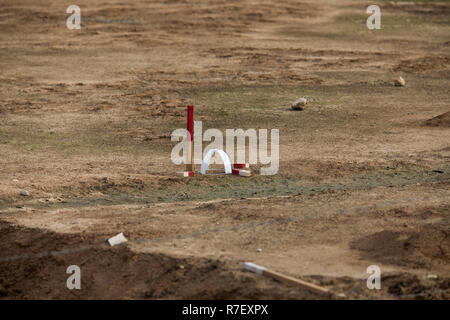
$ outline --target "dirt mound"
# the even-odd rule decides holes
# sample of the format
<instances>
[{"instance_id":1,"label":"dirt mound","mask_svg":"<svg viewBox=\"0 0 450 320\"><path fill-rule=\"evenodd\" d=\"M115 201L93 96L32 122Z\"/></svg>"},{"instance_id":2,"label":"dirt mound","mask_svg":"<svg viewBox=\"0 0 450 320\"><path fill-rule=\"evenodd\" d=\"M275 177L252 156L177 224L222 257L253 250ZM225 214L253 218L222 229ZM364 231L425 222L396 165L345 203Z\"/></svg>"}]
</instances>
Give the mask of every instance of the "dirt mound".
<instances>
[{"instance_id":1,"label":"dirt mound","mask_svg":"<svg viewBox=\"0 0 450 320\"><path fill-rule=\"evenodd\" d=\"M242 271L242 264L237 262L192 258L177 258L161 254L149 254L135 253L125 246L111 248L91 235L61 235L37 229L25 229L2 222L0 228L0 298L9 299L139 299L147 298L156 299L308 299L320 298L313 294L294 288L285 287L273 281ZM81 290L70 290L66 288L66 281L69 276L66 271L69 265L78 265L81 269Z\"/></svg>"},{"instance_id":2,"label":"dirt mound","mask_svg":"<svg viewBox=\"0 0 450 320\"><path fill-rule=\"evenodd\" d=\"M415 275L408 274L393 274L382 277L382 282L388 294L395 297L405 299L449 299L450 297L449 287L450 283L450 278L438 279L422 279Z\"/></svg>"},{"instance_id":3,"label":"dirt mound","mask_svg":"<svg viewBox=\"0 0 450 320\"><path fill-rule=\"evenodd\" d=\"M348 299L358 299L362 298L379 299L449 299L450 295L449 286L450 282L450 278L437 278L437 279L422 277L408 273L390 273L386 274L382 274L381 281L381 290L368 290L366 284L366 279L362 279L358 280L350 277L344 277L336 278L324 276L312 276L307 279L323 286L333 286L336 292L345 292Z\"/></svg>"},{"instance_id":4,"label":"dirt mound","mask_svg":"<svg viewBox=\"0 0 450 320\"><path fill-rule=\"evenodd\" d=\"M114 248L108 247L104 241L89 234L58 234L37 229L26 229L0 221L0 299L316 299L321 297L306 291L291 287L287 287L275 281L242 271L242 262L227 260L223 261L215 259L174 257L162 254L135 253L125 245ZM406 274L391 274L382 277L383 290L367 290L364 279L355 279L350 277L308 276L305 280L324 286L335 292L344 292L348 298L380 298L399 299L424 298L447 299L450 279L421 279L414 275ZM78 265L81 269L81 290L70 290L66 288L66 281L69 276L66 272L69 265ZM429 232L423 238L430 236Z\"/></svg>"},{"instance_id":5,"label":"dirt mound","mask_svg":"<svg viewBox=\"0 0 450 320\"><path fill-rule=\"evenodd\" d=\"M445 127L449 128L450 126L450 111L447 112L442 114L425 121L425 125L427 126L438 127Z\"/></svg>"},{"instance_id":6,"label":"dirt mound","mask_svg":"<svg viewBox=\"0 0 450 320\"><path fill-rule=\"evenodd\" d=\"M442 223L430 224L418 231L395 232L387 230L375 233L352 242L350 245L351 249L358 250L363 257L368 259L375 260L388 264L405 266L422 267L431 266L431 263L447 263L450 259L450 232L448 228L448 222L440 222Z\"/></svg>"}]
</instances>

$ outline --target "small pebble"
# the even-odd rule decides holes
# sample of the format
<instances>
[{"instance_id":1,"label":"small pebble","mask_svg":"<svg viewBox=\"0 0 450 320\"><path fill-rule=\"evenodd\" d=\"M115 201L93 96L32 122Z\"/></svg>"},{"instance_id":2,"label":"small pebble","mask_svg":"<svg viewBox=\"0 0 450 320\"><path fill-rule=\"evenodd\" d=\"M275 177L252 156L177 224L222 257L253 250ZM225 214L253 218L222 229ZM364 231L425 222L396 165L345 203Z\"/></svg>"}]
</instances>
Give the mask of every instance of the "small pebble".
<instances>
[{"instance_id":1,"label":"small pebble","mask_svg":"<svg viewBox=\"0 0 450 320\"><path fill-rule=\"evenodd\" d=\"M429 279L433 279L434 280L438 279L438 276L434 274L431 274L427 275L428 280Z\"/></svg>"},{"instance_id":2,"label":"small pebble","mask_svg":"<svg viewBox=\"0 0 450 320\"><path fill-rule=\"evenodd\" d=\"M258 247L257 252L262 252L262 250L263 249L259 248Z\"/></svg>"},{"instance_id":3,"label":"small pebble","mask_svg":"<svg viewBox=\"0 0 450 320\"><path fill-rule=\"evenodd\" d=\"M22 190L20 193L20 195L25 196L29 196L29 192L26 190Z\"/></svg>"}]
</instances>

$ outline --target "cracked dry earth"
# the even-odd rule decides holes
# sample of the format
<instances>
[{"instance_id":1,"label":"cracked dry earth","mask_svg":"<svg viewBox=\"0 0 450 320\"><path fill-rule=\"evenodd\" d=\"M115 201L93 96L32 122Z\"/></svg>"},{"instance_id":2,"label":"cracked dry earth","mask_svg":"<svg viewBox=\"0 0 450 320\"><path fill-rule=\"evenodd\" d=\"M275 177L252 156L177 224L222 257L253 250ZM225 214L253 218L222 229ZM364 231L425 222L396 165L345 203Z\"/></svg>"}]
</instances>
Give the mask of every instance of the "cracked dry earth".
<instances>
[{"instance_id":1,"label":"cracked dry earth","mask_svg":"<svg viewBox=\"0 0 450 320\"><path fill-rule=\"evenodd\" d=\"M0 299L321 299L325 297L243 271L243 262L250 261L346 295L350 299L450 299L450 257L450 92L450 2L380 2L383 29L369 31L365 26L367 1L215 1L115 1L80 0L82 30L68 30L65 25L67 3L56 1L3 0L0 13ZM203 128L279 128L280 164L277 176L259 176L260 165L252 166L252 178L217 176L183 178L177 173L183 170L170 162L172 130L185 127L185 105L195 104L195 119L203 121ZM82 290L67 290L67 266L76 264L82 269ZM368 290L366 268L375 264L382 270L382 290ZM118 247L109 247L105 240L123 231L129 242ZM309 102L303 111L292 111L289 103L306 96ZM405 87L395 87L394 80L401 76L407 81ZM27 190L30 196L20 196L21 190Z\"/></svg>"}]
</instances>

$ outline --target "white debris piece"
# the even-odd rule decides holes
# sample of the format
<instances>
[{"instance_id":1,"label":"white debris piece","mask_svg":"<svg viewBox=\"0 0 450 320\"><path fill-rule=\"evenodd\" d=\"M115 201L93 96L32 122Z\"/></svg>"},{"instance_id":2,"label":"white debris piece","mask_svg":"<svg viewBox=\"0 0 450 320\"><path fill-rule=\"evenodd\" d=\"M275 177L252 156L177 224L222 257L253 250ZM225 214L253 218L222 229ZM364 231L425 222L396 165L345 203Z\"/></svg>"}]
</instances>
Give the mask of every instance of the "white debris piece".
<instances>
[{"instance_id":1,"label":"white debris piece","mask_svg":"<svg viewBox=\"0 0 450 320\"><path fill-rule=\"evenodd\" d=\"M123 233L119 233L119 234L109 239L108 241L111 246L113 246L129 241L124 237Z\"/></svg>"}]
</instances>

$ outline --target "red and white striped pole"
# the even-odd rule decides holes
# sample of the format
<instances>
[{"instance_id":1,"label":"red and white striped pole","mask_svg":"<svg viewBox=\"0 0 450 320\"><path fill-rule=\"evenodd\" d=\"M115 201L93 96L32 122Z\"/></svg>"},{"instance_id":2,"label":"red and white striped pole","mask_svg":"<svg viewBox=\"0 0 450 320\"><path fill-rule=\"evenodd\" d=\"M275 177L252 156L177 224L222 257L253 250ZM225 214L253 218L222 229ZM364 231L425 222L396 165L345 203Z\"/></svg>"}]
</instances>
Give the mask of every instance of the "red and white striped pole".
<instances>
[{"instance_id":1,"label":"red and white striped pole","mask_svg":"<svg viewBox=\"0 0 450 320\"><path fill-rule=\"evenodd\" d=\"M194 106L192 105L188 105L187 108L187 132L189 133L187 139L187 149L188 151L186 157L186 168L184 174L185 177L190 176L194 176L193 166L194 154L193 135L194 137L194 122L193 118L194 112Z\"/></svg>"}]
</instances>

